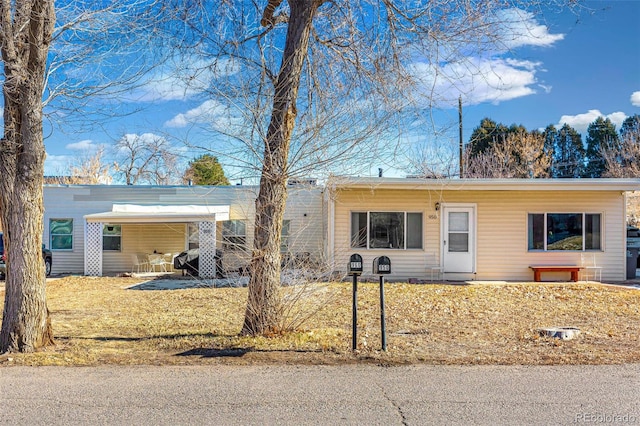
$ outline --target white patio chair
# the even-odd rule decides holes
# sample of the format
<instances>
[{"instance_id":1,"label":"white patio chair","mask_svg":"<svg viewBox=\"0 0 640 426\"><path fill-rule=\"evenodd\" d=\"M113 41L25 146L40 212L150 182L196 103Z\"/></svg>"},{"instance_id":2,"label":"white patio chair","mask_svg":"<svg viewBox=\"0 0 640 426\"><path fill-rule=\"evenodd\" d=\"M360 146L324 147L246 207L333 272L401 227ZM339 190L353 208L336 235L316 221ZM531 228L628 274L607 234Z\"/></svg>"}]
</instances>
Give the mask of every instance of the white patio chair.
<instances>
[{"instance_id":1,"label":"white patio chair","mask_svg":"<svg viewBox=\"0 0 640 426\"><path fill-rule=\"evenodd\" d=\"M596 265L596 257L595 253L585 254L587 253L581 253L581 272L582 278L588 285L591 275L594 281L601 282L601 277L602 267Z\"/></svg>"},{"instance_id":2,"label":"white patio chair","mask_svg":"<svg viewBox=\"0 0 640 426\"><path fill-rule=\"evenodd\" d=\"M167 271L169 271L173 272L173 264L174 258L178 255L176 254L168 253L164 253L163 258L163 262Z\"/></svg>"},{"instance_id":3,"label":"white patio chair","mask_svg":"<svg viewBox=\"0 0 640 426\"><path fill-rule=\"evenodd\" d=\"M137 272L137 273L144 272L149 272L149 262L144 254L137 253L131 255L133 263L132 269L132 273Z\"/></svg>"},{"instance_id":4,"label":"white patio chair","mask_svg":"<svg viewBox=\"0 0 640 426\"><path fill-rule=\"evenodd\" d=\"M434 272L436 275L436 280L441 280L439 279L445 280L445 275L444 268L438 264L436 260L437 258L435 254L427 254L426 270L430 272L430 281L434 282Z\"/></svg>"},{"instance_id":5,"label":"white patio chair","mask_svg":"<svg viewBox=\"0 0 640 426\"><path fill-rule=\"evenodd\" d=\"M151 272L167 272L166 265L166 263L164 259L164 255L160 254L151 254L147 257L149 258L149 263L151 270Z\"/></svg>"}]
</instances>

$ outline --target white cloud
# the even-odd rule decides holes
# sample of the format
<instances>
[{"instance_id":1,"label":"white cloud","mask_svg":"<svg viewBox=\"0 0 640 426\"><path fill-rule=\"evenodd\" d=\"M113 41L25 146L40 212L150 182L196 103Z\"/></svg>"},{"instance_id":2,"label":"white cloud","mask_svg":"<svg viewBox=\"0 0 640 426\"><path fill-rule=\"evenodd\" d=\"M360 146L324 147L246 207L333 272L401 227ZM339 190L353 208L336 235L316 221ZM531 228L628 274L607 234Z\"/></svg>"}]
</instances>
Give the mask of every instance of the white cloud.
<instances>
[{"instance_id":1,"label":"white cloud","mask_svg":"<svg viewBox=\"0 0 640 426\"><path fill-rule=\"evenodd\" d=\"M130 95L133 100L143 102L150 102L166 100L185 100L210 88L216 79L238 73L238 68L229 60L220 59L213 65L208 61L194 59L193 61L184 60L174 69L166 68L158 71L150 77L142 87Z\"/></svg>"},{"instance_id":2,"label":"white cloud","mask_svg":"<svg viewBox=\"0 0 640 426\"><path fill-rule=\"evenodd\" d=\"M47 176L56 176L68 174L69 165L74 158L74 156L66 155L47 155L45 161L44 170L45 168L44 174Z\"/></svg>"},{"instance_id":3,"label":"white cloud","mask_svg":"<svg viewBox=\"0 0 640 426\"><path fill-rule=\"evenodd\" d=\"M86 139L88 140L83 140L78 142L72 143L66 145L65 148L74 151L87 151L94 150L100 148L95 144L94 144L92 140Z\"/></svg>"},{"instance_id":4,"label":"white cloud","mask_svg":"<svg viewBox=\"0 0 640 426\"><path fill-rule=\"evenodd\" d=\"M636 91L634 92L633 92L630 98L631 103L633 106L640 107L640 91Z\"/></svg>"},{"instance_id":5,"label":"white cloud","mask_svg":"<svg viewBox=\"0 0 640 426\"><path fill-rule=\"evenodd\" d=\"M203 78L195 78L189 81L183 81L180 77L171 75L155 75L145 84L144 89L133 95L136 101L147 102L174 100L181 100L202 92L209 87L209 82Z\"/></svg>"},{"instance_id":6,"label":"white cloud","mask_svg":"<svg viewBox=\"0 0 640 426\"><path fill-rule=\"evenodd\" d=\"M543 84L538 84L539 87L547 94L551 92L552 88L552 86Z\"/></svg>"},{"instance_id":7,"label":"white cloud","mask_svg":"<svg viewBox=\"0 0 640 426\"><path fill-rule=\"evenodd\" d=\"M187 111L186 113L180 113L164 124L166 127L184 127L193 123L210 123L222 119L226 120L228 108L215 100L207 100L197 107Z\"/></svg>"},{"instance_id":8,"label":"white cloud","mask_svg":"<svg viewBox=\"0 0 640 426\"><path fill-rule=\"evenodd\" d=\"M618 111L607 115L605 118L609 118L613 124L615 124L617 129L619 129L624 121L627 117L627 115L623 112Z\"/></svg>"},{"instance_id":9,"label":"white cloud","mask_svg":"<svg viewBox=\"0 0 640 426\"><path fill-rule=\"evenodd\" d=\"M551 92L551 87L538 79L539 74L546 71L540 61L524 60L513 57L513 49L525 46L534 46L547 47L564 38L564 34L551 34L547 26L538 23L534 14L518 9L513 8L500 11L486 21L495 38L486 42L492 44L492 49L485 50L473 56L460 57L459 52L466 50L461 46L450 48L438 46L437 58L452 56L456 59L446 62L441 62L437 65L426 62L415 63L412 67L423 88L422 94L427 102L450 106L455 105L459 96L463 97L463 101L467 106L486 102L497 103L530 95L540 92L547 93Z\"/></svg>"},{"instance_id":10,"label":"white cloud","mask_svg":"<svg viewBox=\"0 0 640 426\"><path fill-rule=\"evenodd\" d=\"M218 129L227 133L231 133L234 131L240 131L244 128L242 118L237 111L215 100L208 100L196 107L184 113L178 114L163 124L167 127L180 128L193 124L204 124L214 129Z\"/></svg>"},{"instance_id":11,"label":"white cloud","mask_svg":"<svg viewBox=\"0 0 640 426\"><path fill-rule=\"evenodd\" d=\"M124 139L131 143L136 143L143 144L152 143L165 140L166 139L162 136L152 133L134 134L136 133L128 133L123 135L121 139Z\"/></svg>"},{"instance_id":12,"label":"white cloud","mask_svg":"<svg viewBox=\"0 0 640 426\"><path fill-rule=\"evenodd\" d=\"M594 109L587 112L575 115L562 115L556 127L560 128L566 123L582 134L586 134L587 128L593 121L599 117L609 118L613 124L615 124L617 129L619 129L622 123L627 116L624 112L616 112L606 115L595 109Z\"/></svg>"},{"instance_id":13,"label":"white cloud","mask_svg":"<svg viewBox=\"0 0 640 426\"><path fill-rule=\"evenodd\" d=\"M564 38L564 34L551 34L547 26L539 23L536 19L534 14L530 12L515 8L509 8L500 11L489 21L500 29L498 34L501 41L507 49L511 49L523 46L549 46Z\"/></svg>"},{"instance_id":14,"label":"white cloud","mask_svg":"<svg viewBox=\"0 0 640 426\"><path fill-rule=\"evenodd\" d=\"M414 67L416 76L423 82L423 86L430 89L422 94L433 100L434 92L438 95L440 103L451 105L455 103L458 97L462 94L464 105L473 105L485 102L497 103L537 93L533 86L537 84L536 74L542 65L538 62L526 61L518 61L496 58L491 59L469 58L462 62L446 64L436 72L429 65L421 64Z\"/></svg>"}]
</instances>

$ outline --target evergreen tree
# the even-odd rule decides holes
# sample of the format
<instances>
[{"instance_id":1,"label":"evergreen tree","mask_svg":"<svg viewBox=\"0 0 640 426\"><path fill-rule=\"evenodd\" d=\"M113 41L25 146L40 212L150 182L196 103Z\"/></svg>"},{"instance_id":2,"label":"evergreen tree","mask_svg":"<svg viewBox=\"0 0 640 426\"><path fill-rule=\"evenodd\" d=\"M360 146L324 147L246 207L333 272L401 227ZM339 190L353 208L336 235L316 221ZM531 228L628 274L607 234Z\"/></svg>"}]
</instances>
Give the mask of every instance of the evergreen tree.
<instances>
[{"instance_id":1,"label":"evergreen tree","mask_svg":"<svg viewBox=\"0 0 640 426\"><path fill-rule=\"evenodd\" d=\"M523 146L531 145L524 142L525 140L529 140L531 133L522 125L511 124L507 129L507 132L500 137L497 141L498 144L505 145L504 149L508 149L512 151L512 155L513 161L517 164L523 164L531 161L528 153L524 154L528 150L522 150ZM522 177L533 177L533 175L529 176L519 176ZM539 153L543 153L538 149Z\"/></svg>"},{"instance_id":2,"label":"evergreen tree","mask_svg":"<svg viewBox=\"0 0 640 426\"><path fill-rule=\"evenodd\" d=\"M508 133L511 134L521 135L527 133L529 133L527 129L521 124L517 125L513 124L508 127Z\"/></svg>"},{"instance_id":3,"label":"evergreen tree","mask_svg":"<svg viewBox=\"0 0 640 426\"><path fill-rule=\"evenodd\" d=\"M602 156L605 162L605 169L603 176L607 177L626 178L636 178L640 177L640 115L637 114L626 118L620 128L620 142L618 146L606 149L602 152Z\"/></svg>"},{"instance_id":4,"label":"evergreen tree","mask_svg":"<svg viewBox=\"0 0 640 426\"><path fill-rule=\"evenodd\" d=\"M636 114L635 115L627 117L623 122L620 129L620 133L621 139L626 139L624 138L630 135L635 136L640 135L640 115Z\"/></svg>"},{"instance_id":5,"label":"evergreen tree","mask_svg":"<svg viewBox=\"0 0 640 426\"><path fill-rule=\"evenodd\" d=\"M204 154L189 162L189 165L185 174L185 181L192 181L193 184L198 185L229 185L229 182L225 175L222 167L218 161L217 157L208 154Z\"/></svg>"},{"instance_id":6,"label":"evergreen tree","mask_svg":"<svg viewBox=\"0 0 640 426\"><path fill-rule=\"evenodd\" d=\"M548 125L542 133L544 142L543 147L544 154L550 157L551 161L548 168L547 173L548 176L553 177L554 175L554 166L555 162L554 157L555 146L555 142L558 132L554 125Z\"/></svg>"},{"instance_id":7,"label":"evergreen tree","mask_svg":"<svg viewBox=\"0 0 640 426\"><path fill-rule=\"evenodd\" d=\"M602 155L603 150L618 150L620 143L618 135L615 126L608 118L599 117L591 123L588 128L586 141L587 145L586 155L587 159L587 165L584 174L585 177L595 178L600 177L605 170L605 162Z\"/></svg>"},{"instance_id":8,"label":"evergreen tree","mask_svg":"<svg viewBox=\"0 0 640 426\"><path fill-rule=\"evenodd\" d=\"M544 137L539 131L528 132L521 126L512 126L514 132L509 132L505 139L493 144L484 152L472 158L467 158L467 177L474 178L535 178L548 177L549 165L551 161L550 155L546 154L544 150Z\"/></svg>"},{"instance_id":9,"label":"evergreen tree","mask_svg":"<svg viewBox=\"0 0 640 426\"><path fill-rule=\"evenodd\" d=\"M469 140L470 157L475 157L489 149L496 141L503 140L505 139L509 129L501 123L499 124L489 118L485 118L481 120L480 125L473 130Z\"/></svg>"},{"instance_id":10,"label":"evergreen tree","mask_svg":"<svg viewBox=\"0 0 640 426\"><path fill-rule=\"evenodd\" d=\"M581 177L584 169L585 152L582 141L581 135L573 128L565 123L561 129L557 133L554 142L552 177L557 178L576 178Z\"/></svg>"}]
</instances>

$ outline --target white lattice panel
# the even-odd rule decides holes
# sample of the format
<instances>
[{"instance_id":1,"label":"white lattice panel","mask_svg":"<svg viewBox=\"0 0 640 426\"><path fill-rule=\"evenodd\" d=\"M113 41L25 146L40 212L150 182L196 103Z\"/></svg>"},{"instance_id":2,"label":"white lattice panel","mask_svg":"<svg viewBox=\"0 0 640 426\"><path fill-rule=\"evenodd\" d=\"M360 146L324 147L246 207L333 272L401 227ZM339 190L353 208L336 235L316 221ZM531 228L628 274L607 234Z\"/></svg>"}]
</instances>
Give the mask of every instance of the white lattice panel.
<instances>
[{"instance_id":1,"label":"white lattice panel","mask_svg":"<svg viewBox=\"0 0 640 426\"><path fill-rule=\"evenodd\" d=\"M212 222L199 222L199 277L204 278L216 278L216 263L215 259L216 245L216 221Z\"/></svg>"},{"instance_id":2,"label":"white lattice panel","mask_svg":"<svg viewBox=\"0 0 640 426\"><path fill-rule=\"evenodd\" d=\"M85 270L85 275L90 276L102 276L102 235L103 223L92 223L85 223L85 256L84 260Z\"/></svg>"}]
</instances>

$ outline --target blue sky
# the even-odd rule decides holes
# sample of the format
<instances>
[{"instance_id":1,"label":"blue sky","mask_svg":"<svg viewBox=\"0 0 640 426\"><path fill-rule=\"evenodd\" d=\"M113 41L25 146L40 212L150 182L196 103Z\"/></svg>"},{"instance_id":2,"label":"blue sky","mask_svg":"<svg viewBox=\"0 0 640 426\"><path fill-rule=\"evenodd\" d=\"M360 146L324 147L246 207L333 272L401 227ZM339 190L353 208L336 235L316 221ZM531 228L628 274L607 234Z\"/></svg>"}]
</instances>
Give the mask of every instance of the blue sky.
<instances>
[{"instance_id":1,"label":"blue sky","mask_svg":"<svg viewBox=\"0 0 640 426\"><path fill-rule=\"evenodd\" d=\"M548 46L538 46L524 47L514 52L518 59L540 63L535 70L535 83L528 86L534 93L497 104L487 103L466 108L465 121L465 133L470 133L484 115L504 124L522 124L529 129L542 128L549 124L560 124L567 122L585 136L587 125L600 115L610 118L618 127L625 116L640 114L640 1L629 0L625 1L599 1L586 3L592 13L581 12L579 16L568 14L545 16L549 34L562 35L561 39Z\"/></svg>"},{"instance_id":2,"label":"blue sky","mask_svg":"<svg viewBox=\"0 0 640 426\"><path fill-rule=\"evenodd\" d=\"M540 19L528 19L527 36L512 37L509 51L497 52L482 58L467 58L482 72L483 78L458 78L456 90L463 88L464 134L465 142L483 117L487 117L507 125L520 123L530 130L568 123L585 136L587 125L600 115L610 118L618 127L625 117L640 113L640 1L590 1L585 3L588 9L576 15L568 12L558 13L552 12ZM72 122L61 130L45 131L47 155L45 175L63 175L69 163L103 145L109 145L124 134L155 134L183 140L193 129L192 124L201 124L204 119L224 114L224 109L212 102L197 96L199 91L197 85L188 89L170 78L142 87L138 95L139 105L130 105L141 110L121 119L114 119L89 131L79 132ZM457 109L440 105L436 118L452 128L451 134L438 136L441 146L455 150L457 146ZM389 175L404 176L407 167L399 167ZM439 88L444 95L449 91L446 81ZM453 73L459 72L452 63L447 71ZM417 135L405 135L408 140L415 140ZM187 150L177 145L176 150Z\"/></svg>"}]
</instances>

